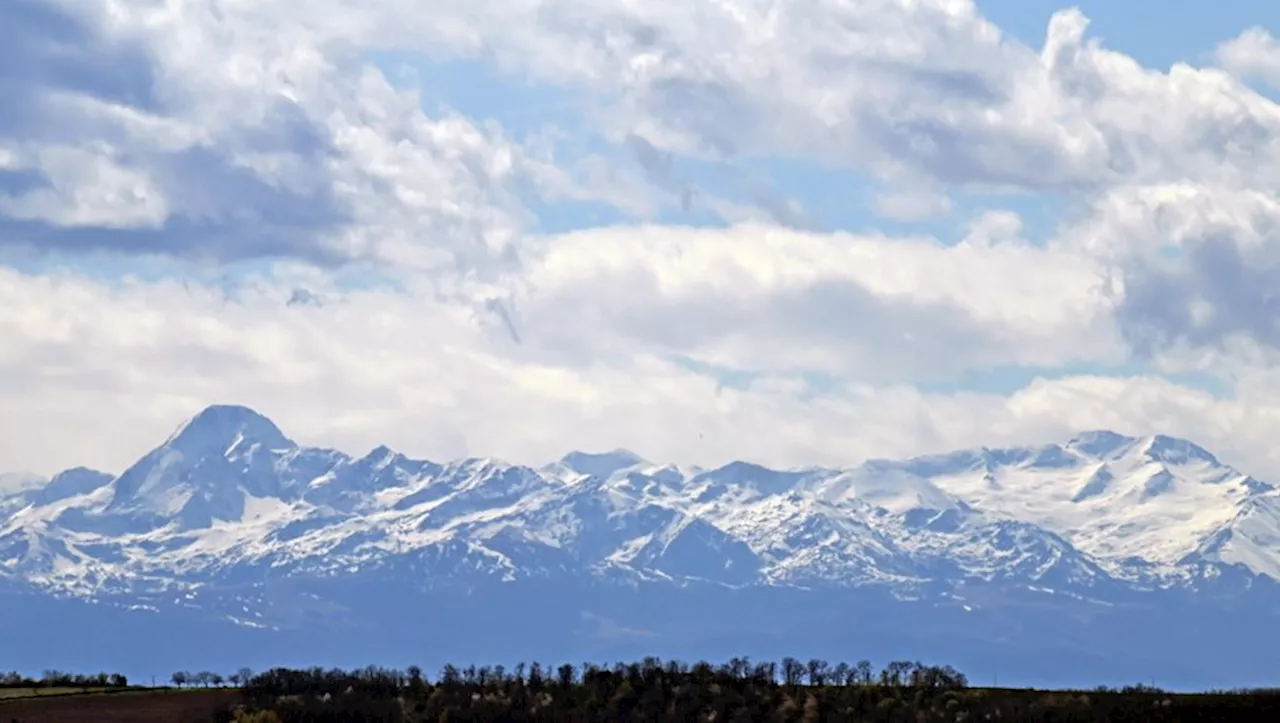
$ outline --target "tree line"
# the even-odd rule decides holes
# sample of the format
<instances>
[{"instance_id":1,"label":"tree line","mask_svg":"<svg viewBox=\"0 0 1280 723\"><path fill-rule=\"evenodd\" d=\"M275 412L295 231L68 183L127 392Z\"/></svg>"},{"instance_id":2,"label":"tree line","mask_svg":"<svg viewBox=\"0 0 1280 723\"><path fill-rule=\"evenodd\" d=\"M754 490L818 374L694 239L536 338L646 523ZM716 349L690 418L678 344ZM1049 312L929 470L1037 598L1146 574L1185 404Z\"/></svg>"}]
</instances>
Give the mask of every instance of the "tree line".
<instances>
[{"instance_id":1,"label":"tree line","mask_svg":"<svg viewBox=\"0 0 1280 723\"><path fill-rule=\"evenodd\" d=\"M704 721L708 723L854 721L975 723L979 721L1081 723L1096 721L1231 721L1280 709L1280 694L1267 691L1177 696L1149 687L1057 692L970 688L964 675L950 667L898 661L877 670L868 662L831 664L821 659L755 663L739 657L719 665L702 662L691 664L650 658L634 663L495 666L445 666L433 679L416 666L401 670L372 666L355 670L275 668L242 681L240 701L217 718L222 723L321 723L353 721L404 723L483 721L569 721L585 723L627 721Z\"/></svg>"},{"instance_id":2,"label":"tree line","mask_svg":"<svg viewBox=\"0 0 1280 723\"><path fill-rule=\"evenodd\" d=\"M118 673L76 674L55 670L45 670L40 678L32 678L14 671L0 674L0 688L37 688L41 687L52 688L126 688L129 684L127 677Z\"/></svg>"},{"instance_id":3,"label":"tree line","mask_svg":"<svg viewBox=\"0 0 1280 723\"><path fill-rule=\"evenodd\" d=\"M176 671L171 675L170 682L177 688L196 687L222 687L226 684L241 686L251 678L253 674L249 668L240 668L239 670L226 676L216 672L210 671L191 672L185 671Z\"/></svg>"},{"instance_id":4,"label":"tree line","mask_svg":"<svg viewBox=\"0 0 1280 723\"><path fill-rule=\"evenodd\" d=\"M1265 714L1280 710L1280 691L1266 690L1174 695L1146 685L1084 691L1046 691L970 687L965 676L954 668L898 660L878 669L865 660L854 664L786 658L777 663L735 658L722 664L645 659L634 663L491 666L447 666L431 676L415 665L402 670L373 666L349 670L276 668L256 674L245 667L230 674L176 671L170 682L185 688L221 688L213 720L219 723L320 723L358 721L405 723L484 721L571 721L575 723L661 721L733 723L768 721L793 723L821 721L1061 723L1104 721L1219 721L1271 719ZM0 687L126 688L129 681L121 674L80 675L50 669L38 678L0 672Z\"/></svg>"}]
</instances>

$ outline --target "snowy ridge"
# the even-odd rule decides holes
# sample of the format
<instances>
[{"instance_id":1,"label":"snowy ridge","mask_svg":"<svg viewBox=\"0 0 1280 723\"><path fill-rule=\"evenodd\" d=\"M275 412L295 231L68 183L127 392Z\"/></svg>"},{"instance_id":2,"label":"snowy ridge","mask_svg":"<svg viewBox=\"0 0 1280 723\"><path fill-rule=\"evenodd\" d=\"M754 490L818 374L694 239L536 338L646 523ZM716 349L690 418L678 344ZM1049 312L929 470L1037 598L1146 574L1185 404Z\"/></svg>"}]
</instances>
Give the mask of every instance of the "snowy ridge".
<instances>
[{"instance_id":1,"label":"snowy ridge","mask_svg":"<svg viewBox=\"0 0 1280 723\"><path fill-rule=\"evenodd\" d=\"M1059 444L1009 449L979 449L898 461L874 460L854 468L779 471L740 461L712 470L657 465L622 449L598 455L576 452L537 470L490 459L462 459L444 464L407 458L383 446L358 459L338 451L298 446L266 418L244 407L216 406L197 415L118 477L76 468L47 481L26 477L0 488L0 576L59 593L89 597L166 595L175 590L251 586L264 581L386 574L405 575L420 587L562 577L807 587L879 586L909 595L982 583L1100 596L1116 590L1195 586L1223 570L1280 579L1280 493L1185 440L1091 432Z\"/></svg>"}]
</instances>

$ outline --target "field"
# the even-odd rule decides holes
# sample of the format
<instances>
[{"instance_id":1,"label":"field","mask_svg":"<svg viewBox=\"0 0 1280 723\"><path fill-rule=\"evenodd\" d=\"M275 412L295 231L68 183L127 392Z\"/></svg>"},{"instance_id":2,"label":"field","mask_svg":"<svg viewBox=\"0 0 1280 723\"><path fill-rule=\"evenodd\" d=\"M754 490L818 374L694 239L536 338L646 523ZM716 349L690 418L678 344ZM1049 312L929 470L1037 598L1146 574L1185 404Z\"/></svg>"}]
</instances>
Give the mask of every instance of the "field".
<instances>
[{"instance_id":1,"label":"field","mask_svg":"<svg viewBox=\"0 0 1280 723\"><path fill-rule=\"evenodd\" d=\"M86 723L90 721L106 723L204 723L213 720L214 713L237 700L238 692L234 690L151 690L93 691L86 693L80 688L57 688L41 689L39 695L33 695L33 688L0 690L0 721L7 723Z\"/></svg>"},{"instance_id":2,"label":"field","mask_svg":"<svg viewBox=\"0 0 1280 723\"><path fill-rule=\"evenodd\" d=\"M0 688L0 700L11 700L21 698L91 694L103 692L103 689L97 688L62 687L50 687L38 686L31 687Z\"/></svg>"},{"instance_id":3,"label":"field","mask_svg":"<svg viewBox=\"0 0 1280 723\"><path fill-rule=\"evenodd\" d=\"M979 720L1064 721L1147 721L1165 723L1273 720L1280 705L1280 692L1259 690L1230 693L1174 694L1137 686L1123 690L1059 691L965 687L962 681L933 685L923 674L950 670L923 667L914 681L827 684L784 683L729 668L668 669L656 665L614 669L594 668L576 677L569 666L555 669L554 678L541 677L541 670L489 678L493 671L453 670L451 679L430 683L421 678L404 679L395 671L345 673L278 670L258 675L248 688L184 689L125 688L103 689L23 687L0 691L0 723L214 723L239 704L279 715L281 721L334 720L376 720L418 723L456 717L466 720L509 720L513 714L547 723L588 720L704 721L874 720L892 722Z\"/></svg>"}]
</instances>

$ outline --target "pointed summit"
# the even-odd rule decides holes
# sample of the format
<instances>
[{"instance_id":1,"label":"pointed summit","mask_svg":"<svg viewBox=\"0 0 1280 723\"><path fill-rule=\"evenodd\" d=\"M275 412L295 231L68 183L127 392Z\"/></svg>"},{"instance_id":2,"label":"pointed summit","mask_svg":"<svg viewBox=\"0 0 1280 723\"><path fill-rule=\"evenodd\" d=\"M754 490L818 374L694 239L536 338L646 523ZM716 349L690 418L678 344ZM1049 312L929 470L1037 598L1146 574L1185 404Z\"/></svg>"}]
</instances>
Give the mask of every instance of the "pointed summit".
<instances>
[{"instance_id":1,"label":"pointed summit","mask_svg":"<svg viewBox=\"0 0 1280 723\"><path fill-rule=\"evenodd\" d=\"M281 454L291 454L299 448L268 419L247 407L235 405L213 405L198 413L175 431L164 444L145 455L112 482L111 500L106 509L108 513L134 515L135 530L150 529L176 519L187 529L208 526L212 520L237 520L243 512L246 496L281 498L285 494L276 464Z\"/></svg>"},{"instance_id":2,"label":"pointed summit","mask_svg":"<svg viewBox=\"0 0 1280 723\"><path fill-rule=\"evenodd\" d=\"M1155 435L1146 440L1144 451L1146 455L1152 459L1171 464L1189 464L1204 463L1219 464L1218 460L1213 454L1201 447L1187 440L1163 435Z\"/></svg>"},{"instance_id":3,"label":"pointed summit","mask_svg":"<svg viewBox=\"0 0 1280 723\"><path fill-rule=\"evenodd\" d=\"M356 464L365 465L379 469L384 468L403 456L399 453L385 445L379 445L372 450L364 457L357 461Z\"/></svg>"},{"instance_id":4,"label":"pointed summit","mask_svg":"<svg viewBox=\"0 0 1280 723\"><path fill-rule=\"evenodd\" d=\"M266 417L247 407L238 405L212 405L200 412L183 424L165 443L165 447L193 454L217 452L224 455L242 446L258 445L265 449L286 449L298 446L287 438L277 426Z\"/></svg>"}]
</instances>

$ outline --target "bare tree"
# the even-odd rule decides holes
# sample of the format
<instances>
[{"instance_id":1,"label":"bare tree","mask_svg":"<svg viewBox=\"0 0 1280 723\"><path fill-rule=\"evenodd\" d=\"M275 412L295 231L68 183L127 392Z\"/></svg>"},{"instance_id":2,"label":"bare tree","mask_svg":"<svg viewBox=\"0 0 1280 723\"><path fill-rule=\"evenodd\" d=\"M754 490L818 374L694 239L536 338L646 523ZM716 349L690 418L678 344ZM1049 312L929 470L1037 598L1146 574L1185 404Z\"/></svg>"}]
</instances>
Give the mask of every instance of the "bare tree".
<instances>
[{"instance_id":1,"label":"bare tree","mask_svg":"<svg viewBox=\"0 0 1280 723\"><path fill-rule=\"evenodd\" d=\"M853 668L847 663L839 662L831 672L831 678L833 683L837 685L846 686L851 685L856 674Z\"/></svg>"},{"instance_id":2,"label":"bare tree","mask_svg":"<svg viewBox=\"0 0 1280 723\"><path fill-rule=\"evenodd\" d=\"M808 661L807 669L810 686L822 686L826 684L827 680L829 665L827 661L815 658Z\"/></svg>"},{"instance_id":3,"label":"bare tree","mask_svg":"<svg viewBox=\"0 0 1280 723\"><path fill-rule=\"evenodd\" d=\"M782 669L783 681L785 685L794 687L799 685L804 674L804 667L797 659L790 657L785 657L782 661Z\"/></svg>"}]
</instances>

